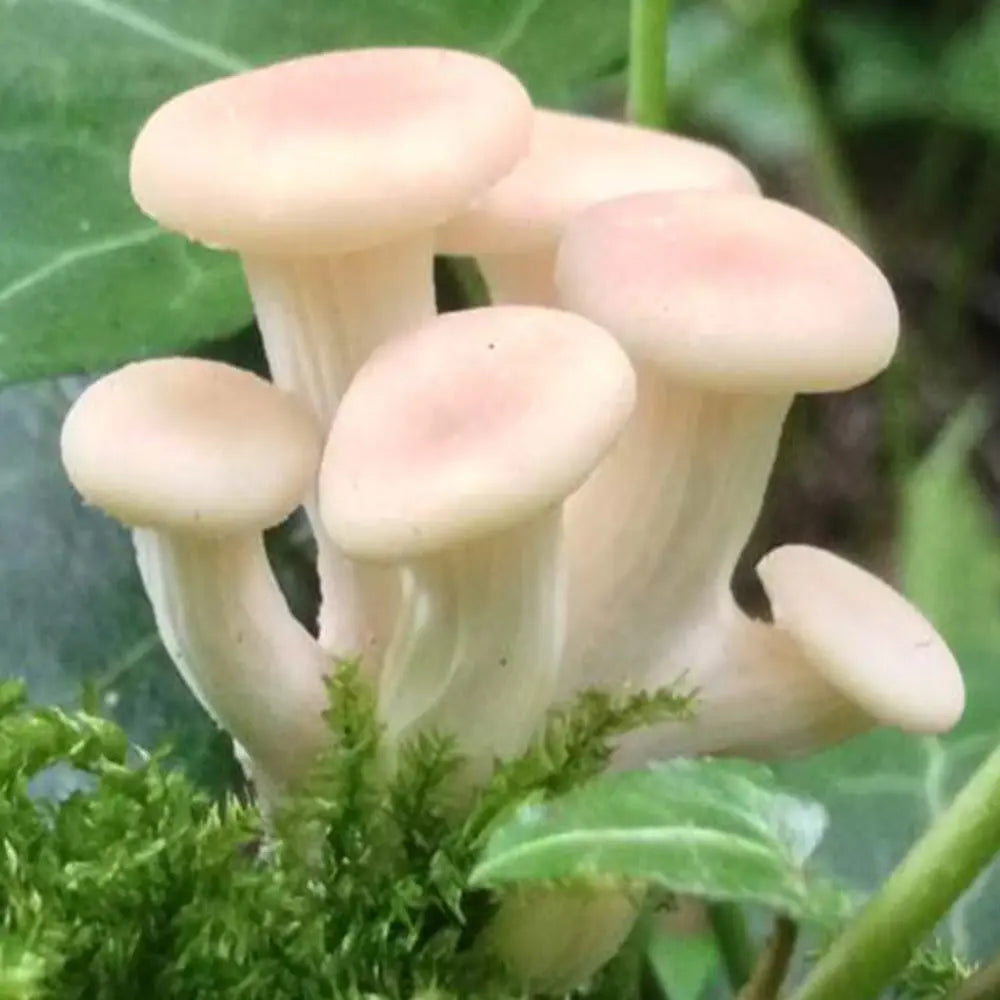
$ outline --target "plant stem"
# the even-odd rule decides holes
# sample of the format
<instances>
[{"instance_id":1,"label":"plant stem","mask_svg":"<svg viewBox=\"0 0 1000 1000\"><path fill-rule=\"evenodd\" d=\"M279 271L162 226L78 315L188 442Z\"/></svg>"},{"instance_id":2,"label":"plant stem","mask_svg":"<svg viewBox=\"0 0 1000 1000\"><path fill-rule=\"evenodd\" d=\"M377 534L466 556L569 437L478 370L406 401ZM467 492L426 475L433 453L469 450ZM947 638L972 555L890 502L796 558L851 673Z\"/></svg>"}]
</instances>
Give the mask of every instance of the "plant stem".
<instances>
[{"instance_id":1,"label":"plant stem","mask_svg":"<svg viewBox=\"0 0 1000 1000\"><path fill-rule=\"evenodd\" d=\"M912 849L860 914L851 922L811 972L792 1000L871 1000L906 966L913 952L1000 848L1000 747L996 748L969 780L951 804Z\"/></svg>"},{"instance_id":2,"label":"plant stem","mask_svg":"<svg viewBox=\"0 0 1000 1000\"><path fill-rule=\"evenodd\" d=\"M741 990L751 978L756 961L756 955L742 910L737 904L729 902L716 902L708 905L708 918L721 955L729 984L735 992Z\"/></svg>"},{"instance_id":3,"label":"plant stem","mask_svg":"<svg viewBox=\"0 0 1000 1000\"><path fill-rule=\"evenodd\" d=\"M794 921L785 916L779 916L775 921L773 932L765 948L762 952L750 980L739 994L736 1000L776 1000L787 975L798 937L798 928Z\"/></svg>"},{"instance_id":4,"label":"plant stem","mask_svg":"<svg viewBox=\"0 0 1000 1000\"><path fill-rule=\"evenodd\" d=\"M639 125L660 129L667 126L667 33L672 0L631 0L628 102L629 117Z\"/></svg>"}]
</instances>

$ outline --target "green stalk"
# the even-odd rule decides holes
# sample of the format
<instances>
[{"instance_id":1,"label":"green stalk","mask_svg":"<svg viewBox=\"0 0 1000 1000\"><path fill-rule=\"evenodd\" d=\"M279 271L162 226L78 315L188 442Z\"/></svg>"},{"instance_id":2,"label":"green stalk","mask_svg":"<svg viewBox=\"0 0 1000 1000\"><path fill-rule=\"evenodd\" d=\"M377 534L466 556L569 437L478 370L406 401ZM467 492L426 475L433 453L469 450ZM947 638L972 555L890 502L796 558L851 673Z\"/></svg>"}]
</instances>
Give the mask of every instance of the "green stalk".
<instances>
[{"instance_id":1,"label":"green stalk","mask_svg":"<svg viewBox=\"0 0 1000 1000\"><path fill-rule=\"evenodd\" d=\"M752 977L757 957L742 910L737 904L730 902L715 902L708 905L708 917L723 963L728 981L734 992L742 990Z\"/></svg>"},{"instance_id":2,"label":"green stalk","mask_svg":"<svg viewBox=\"0 0 1000 1000\"><path fill-rule=\"evenodd\" d=\"M798 936L798 928L794 921L784 915L776 918L774 929L768 942L758 959L752 976L735 1000L775 1000L779 996L793 956Z\"/></svg>"},{"instance_id":3,"label":"green stalk","mask_svg":"<svg viewBox=\"0 0 1000 1000\"><path fill-rule=\"evenodd\" d=\"M1000 849L1000 747L996 748L973 775L948 808L916 844L868 904L835 941L794 995L792 1000L872 1000L906 967L911 955Z\"/></svg>"},{"instance_id":4,"label":"green stalk","mask_svg":"<svg viewBox=\"0 0 1000 1000\"><path fill-rule=\"evenodd\" d=\"M631 0L628 100L629 117L639 125L659 129L665 128L668 120L667 107L667 33L672 0Z\"/></svg>"}]
</instances>

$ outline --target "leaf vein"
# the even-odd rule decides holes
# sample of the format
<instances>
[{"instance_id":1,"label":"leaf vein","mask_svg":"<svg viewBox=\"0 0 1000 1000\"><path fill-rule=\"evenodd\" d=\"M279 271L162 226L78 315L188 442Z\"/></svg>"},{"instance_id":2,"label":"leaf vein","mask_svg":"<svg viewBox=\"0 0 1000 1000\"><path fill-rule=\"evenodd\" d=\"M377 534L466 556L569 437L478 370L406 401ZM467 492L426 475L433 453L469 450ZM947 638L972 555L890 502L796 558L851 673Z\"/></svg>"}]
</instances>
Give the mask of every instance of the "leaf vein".
<instances>
[{"instance_id":1,"label":"leaf vein","mask_svg":"<svg viewBox=\"0 0 1000 1000\"><path fill-rule=\"evenodd\" d=\"M525 0L514 13L506 27L490 47L489 54L496 59L500 59L518 44L524 36L531 22L545 5L548 0Z\"/></svg>"},{"instance_id":2,"label":"leaf vein","mask_svg":"<svg viewBox=\"0 0 1000 1000\"><path fill-rule=\"evenodd\" d=\"M64 251L33 271L18 278L0 290L0 306L22 293L45 281L61 271L78 263L118 251L150 242L162 236L162 231L155 227L144 227L143 229L81 245Z\"/></svg>"},{"instance_id":3,"label":"leaf vein","mask_svg":"<svg viewBox=\"0 0 1000 1000\"><path fill-rule=\"evenodd\" d=\"M250 63L222 49L188 37L145 15L110 0L60 0L63 2L104 18L177 52L207 65L214 69L229 73L243 71L252 67Z\"/></svg>"},{"instance_id":4,"label":"leaf vein","mask_svg":"<svg viewBox=\"0 0 1000 1000\"><path fill-rule=\"evenodd\" d=\"M590 831L581 830L547 835L504 851L495 858L483 860L472 877L479 881L492 869L506 866L512 861L555 846L570 845L585 847L590 844L598 848L610 845L634 845L639 843L664 846L676 843L691 847L718 846L758 856L770 862L777 861L773 847L757 843L733 833L693 827L671 830L654 827L645 828L605 829ZM701 863L696 857L695 864Z\"/></svg>"}]
</instances>

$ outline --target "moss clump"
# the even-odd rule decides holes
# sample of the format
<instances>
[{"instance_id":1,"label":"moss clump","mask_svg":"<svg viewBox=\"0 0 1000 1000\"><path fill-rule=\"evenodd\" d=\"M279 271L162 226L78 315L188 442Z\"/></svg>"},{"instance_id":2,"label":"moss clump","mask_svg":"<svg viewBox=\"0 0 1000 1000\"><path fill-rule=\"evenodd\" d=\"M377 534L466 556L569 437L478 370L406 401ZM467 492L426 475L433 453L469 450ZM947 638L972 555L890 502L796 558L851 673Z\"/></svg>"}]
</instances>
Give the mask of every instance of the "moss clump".
<instances>
[{"instance_id":1,"label":"moss clump","mask_svg":"<svg viewBox=\"0 0 1000 1000\"><path fill-rule=\"evenodd\" d=\"M255 808L232 798L216 803L157 754L134 761L123 731L95 715L28 706L19 683L0 684L0 1000L131 1000L142 994L158 1000L352 998L497 998L521 995L476 940L496 909L492 895L468 889L468 875L493 824L527 797L561 793L588 780L606 766L612 737L641 725L685 713L687 701L667 693L615 701L590 692L569 710L553 713L537 741L522 758L499 765L486 789L456 797L463 760L448 740L427 734L403 749L388 779L372 696L353 666L345 664L330 681L331 745L305 789L274 819L272 836ZM31 779L56 764L67 764L89 775L84 788L58 803L31 795Z\"/></svg>"}]
</instances>

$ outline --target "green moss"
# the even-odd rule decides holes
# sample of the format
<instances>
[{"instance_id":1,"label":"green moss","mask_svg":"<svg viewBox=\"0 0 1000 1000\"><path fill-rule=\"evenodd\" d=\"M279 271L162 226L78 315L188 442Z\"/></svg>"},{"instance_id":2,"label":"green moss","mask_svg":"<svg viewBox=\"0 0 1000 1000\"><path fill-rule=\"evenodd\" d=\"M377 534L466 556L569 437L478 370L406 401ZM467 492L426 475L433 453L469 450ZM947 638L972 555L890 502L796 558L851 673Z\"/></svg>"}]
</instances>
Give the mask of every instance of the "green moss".
<instances>
[{"instance_id":1,"label":"green moss","mask_svg":"<svg viewBox=\"0 0 1000 1000\"><path fill-rule=\"evenodd\" d=\"M493 824L526 797L561 793L603 770L615 734L686 712L686 701L669 694L616 701L590 692L570 709L552 715L543 733L523 758L500 765L486 790L460 793L463 760L448 740L427 734L403 749L388 777L371 693L349 664L331 679L331 746L300 795L274 819L275 836L269 835L256 809L232 798L215 803L181 773L168 768L161 753L132 761L125 736L116 726L91 714L28 706L19 684L0 684L0 1000L131 1000L142 994L161 1000L196 1000L209 996L248 1000L323 998L499 998L519 995L490 956L474 945L497 905L491 894L467 889L468 875ZM55 764L68 764L93 776L87 786L60 802L38 799L28 791L32 778Z\"/></svg>"}]
</instances>

